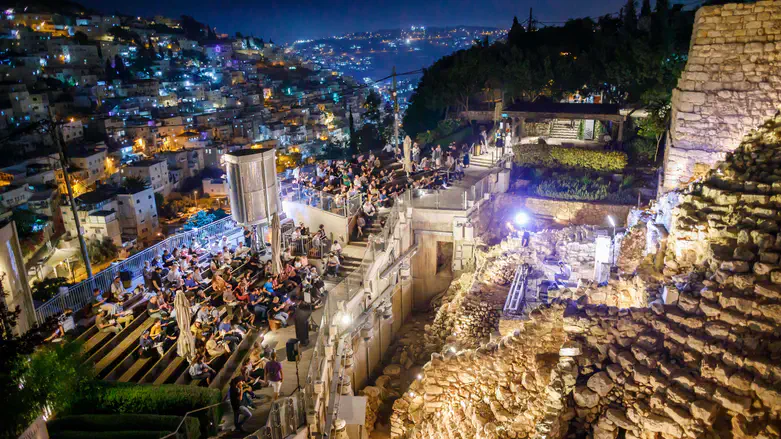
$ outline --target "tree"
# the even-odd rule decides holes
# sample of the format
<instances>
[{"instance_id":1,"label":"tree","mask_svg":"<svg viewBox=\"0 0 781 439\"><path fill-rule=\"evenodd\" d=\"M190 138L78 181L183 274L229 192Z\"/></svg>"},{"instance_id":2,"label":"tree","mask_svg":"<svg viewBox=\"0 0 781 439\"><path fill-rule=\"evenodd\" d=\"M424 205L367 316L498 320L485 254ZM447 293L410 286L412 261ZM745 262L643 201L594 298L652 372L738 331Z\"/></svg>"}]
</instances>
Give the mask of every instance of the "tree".
<instances>
[{"instance_id":1,"label":"tree","mask_svg":"<svg viewBox=\"0 0 781 439\"><path fill-rule=\"evenodd\" d=\"M513 44L521 40L522 36L525 32L524 28L519 22L517 16L514 16L512 24L507 36L508 43Z\"/></svg>"},{"instance_id":2,"label":"tree","mask_svg":"<svg viewBox=\"0 0 781 439\"><path fill-rule=\"evenodd\" d=\"M163 195L161 193L155 192L154 195L156 205L157 213L159 217L166 216L162 213L164 213L164 209L165 199Z\"/></svg>"},{"instance_id":3,"label":"tree","mask_svg":"<svg viewBox=\"0 0 781 439\"><path fill-rule=\"evenodd\" d=\"M26 383L23 372L29 357L38 345L44 340L46 331L52 330L52 324L48 323L43 326L36 326L20 336L17 329L18 321L21 310L19 306L13 309L8 309L6 300L0 300L0 406L4 408L0 412L0 436L5 437L16 437L42 412L36 409L46 400L36 400L28 396L22 383ZM0 273L0 295L5 296L4 285L5 273Z\"/></svg>"},{"instance_id":4,"label":"tree","mask_svg":"<svg viewBox=\"0 0 781 439\"><path fill-rule=\"evenodd\" d=\"M623 13L623 25L624 31L631 35L636 32L638 23L636 5L634 0L628 0L622 11Z\"/></svg>"},{"instance_id":5,"label":"tree","mask_svg":"<svg viewBox=\"0 0 781 439\"><path fill-rule=\"evenodd\" d=\"M47 278L41 281L34 283L32 290L33 299L43 302L47 301L56 295L59 291L60 287L68 285L67 279L63 277L56 277L52 278Z\"/></svg>"},{"instance_id":6,"label":"tree","mask_svg":"<svg viewBox=\"0 0 781 439\"><path fill-rule=\"evenodd\" d=\"M25 209L18 208L13 210L12 217L16 225L20 238L24 239L40 232L46 222L46 219L35 213Z\"/></svg>"},{"instance_id":7,"label":"tree","mask_svg":"<svg viewBox=\"0 0 781 439\"><path fill-rule=\"evenodd\" d=\"M125 178L123 182L122 181L122 186L130 193L134 194L139 192L150 187L146 180L140 177L130 176Z\"/></svg>"},{"instance_id":8,"label":"tree","mask_svg":"<svg viewBox=\"0 0 781 439\"><path fill-rule=\"evenodd\" d=\"M109 237L105 237L101 240L95 240L97 239L88 240L87 244L90 260L93 265L99 265L113 261L119 256L119 248Z\"/></svg>"},{"instance_id":9,"label":"tree","mask_svg":"<svg viewBox=\"0 0 781 439\"><path fill-rule=\"evenodd\" d=\"M349 118L349 154L353 155L357 153L357 138L355 128L354 117L351 109L348 106Z\"/></svg>"},{"instance_id":10,"label":"tree","mask_svg":"<svg viewBox=\"0 0 781 439\"><path fill-rule=\"evenodd\" d=\"M366 121L375 125L379 125L381 117L381 97L372 89L367 96L364 103L364 107L366 111L365 116Z\"/></svg>"},{"instance_id":11,"label":"tree","mask_svg":"<svg viewBox=\"0 0 781 439\"><path fill-rule=\"evenodd\" d=\"M77 44L82 45L88 45L89 43L89 38L85 33L80 31L76 31L73 36L73 38L76 42Z\"/></svg>"}]
</instances>

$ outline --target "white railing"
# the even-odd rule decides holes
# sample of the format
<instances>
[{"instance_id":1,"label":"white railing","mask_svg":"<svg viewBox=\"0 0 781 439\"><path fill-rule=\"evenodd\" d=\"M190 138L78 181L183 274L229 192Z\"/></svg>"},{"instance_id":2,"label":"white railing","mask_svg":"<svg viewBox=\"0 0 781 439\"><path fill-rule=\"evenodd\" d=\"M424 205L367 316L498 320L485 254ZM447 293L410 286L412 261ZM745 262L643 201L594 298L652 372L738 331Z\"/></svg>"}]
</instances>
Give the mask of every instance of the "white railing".
<instances>
[{"instance_id":1,"label":"white railing","mask_svg":"<svg viewBox=\"0 0 781 439\"><path fill-rule=\"evenodd\" d=\"M297 183L285 182L280 182L279 187L280 199L284 201L290 201L302 204L344 217L350 217L358 212L362 203L362 194L360 193L346 198L301 185Z\"/></svg>"},{"instance_id":2,"label":"white railing","mask_svg":"<svg viewBox=\"0 0 781 439\"><path fill-rule=\"evenodd\" d=\"M206 246L211 238L216 236L231 235L242 228L230 216L201 227L180 233L108 267L104 270L85 280L69 287L67 291L58 294L37 308L36 313L37 322L41 323L50 317L61 313L66 309L78 310L89 304L93 297L93 289L98 288L104 291L108 290L113 280L120 272L129 271L132 279L140 274L146 261L150 261L167 249L171 251L175 248L189 245L194 241L201 246Z\"/></svg>"}]
</instances>

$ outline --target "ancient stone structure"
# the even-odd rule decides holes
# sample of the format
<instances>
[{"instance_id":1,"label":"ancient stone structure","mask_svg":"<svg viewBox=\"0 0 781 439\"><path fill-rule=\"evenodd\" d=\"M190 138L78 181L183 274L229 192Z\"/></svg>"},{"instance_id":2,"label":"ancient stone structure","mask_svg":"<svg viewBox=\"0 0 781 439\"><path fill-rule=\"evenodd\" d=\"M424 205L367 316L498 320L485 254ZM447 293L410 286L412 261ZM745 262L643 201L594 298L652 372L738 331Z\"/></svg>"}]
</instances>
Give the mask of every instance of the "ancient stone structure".
<instances>
[{"instance_id":1,"label":"ancient stone structure","mask_svg":"<svg viewBox=\"0 0 781 439\"><path fill-rule=\"evenodd\" d=\"M424 369L424 376L395 402L391 425L393 438L537 438L592 437L596 439L751 438L781 438L781 294L781 115L751 134L722 164L682 192L672 214L663 277L649 307L618 308L614 306L589 304L589 298L554 300L552 304L534 311L530 319L512 334L478 348L435 354Z\"/></svg>"},{"instance_id":2,"label":"ancient stone structure","mask_svg":"<svg viewBox=\"0 0 781 439\"><path fill-rule=\"evenodd\" d=\"M664 189L668 190L686 183L694 176L699 176L736 147L744 135L776 112L781 104L780 86L781 66L777 62L781 52L781 1L765 1L753 3L702 7L697 11L688 61L672 97L672 123L665 161Z\"/></svg>"}]
</instances>

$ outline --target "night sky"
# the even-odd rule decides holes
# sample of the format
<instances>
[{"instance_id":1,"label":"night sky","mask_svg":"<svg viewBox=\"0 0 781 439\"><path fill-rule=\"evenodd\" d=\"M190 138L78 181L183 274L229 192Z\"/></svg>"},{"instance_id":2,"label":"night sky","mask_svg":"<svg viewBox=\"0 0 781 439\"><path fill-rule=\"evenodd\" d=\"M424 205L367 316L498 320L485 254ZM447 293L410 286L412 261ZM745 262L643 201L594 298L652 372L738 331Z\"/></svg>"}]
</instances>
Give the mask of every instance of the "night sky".
<instances>
[{"instance_id":1,"label":"night sky","mask_svg":"<svg viewBox=\"0 0 781 439\"><path fill-rule=\"evenodd\" d=\"M527 20L530 7L534 8L535 19L544 22L559 22L571 18L590 16L594 17L618 11L627 0L492 0L305 0L136 0L128 2L107 2L103 0L81 0L84 5L107 13L116 12L111 8L118 7L117 12L148 17L159 15L175 17L185 14L216 27L218 33L233 34L237 31L273 40L278 43L302 39L318 38L352 32L405 27L413 25L437 26L456 25L478 25L509 28L514 14L522 21Z\"/></svg>"}]
</instances>

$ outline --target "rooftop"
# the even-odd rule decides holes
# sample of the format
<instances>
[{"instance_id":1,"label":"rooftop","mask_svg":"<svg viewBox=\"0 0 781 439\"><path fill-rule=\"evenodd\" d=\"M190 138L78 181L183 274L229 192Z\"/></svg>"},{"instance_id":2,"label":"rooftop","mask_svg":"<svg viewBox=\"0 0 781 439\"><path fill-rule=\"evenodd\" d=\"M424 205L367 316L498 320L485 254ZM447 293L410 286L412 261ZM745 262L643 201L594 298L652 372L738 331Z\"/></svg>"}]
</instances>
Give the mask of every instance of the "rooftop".
<instances>
[{"instance_id":1,"label":"rooftop","mask_svg":"<svg viewBox=\"0 0 781 439\"><path fill-rule=\"evenodd\" d=\"M149 167L163 162L163 160L151 159L142 159L144 160L139 160L135 162L128 164L128 167Z\"/></svg>"},{"instance_id":2,"label":"rooftop","mask_svg":"<svg viewBox=\"0 0 781 439\"><path fill-rule=\"evenodd\" d=\"M523 112L558 113L602 114L618 115L620 106L612 104L588 104L570 103L548 102L515 102L504 107L504 111Z\"/></svg>"}]
</instances>

